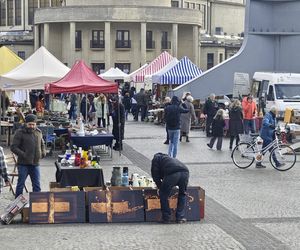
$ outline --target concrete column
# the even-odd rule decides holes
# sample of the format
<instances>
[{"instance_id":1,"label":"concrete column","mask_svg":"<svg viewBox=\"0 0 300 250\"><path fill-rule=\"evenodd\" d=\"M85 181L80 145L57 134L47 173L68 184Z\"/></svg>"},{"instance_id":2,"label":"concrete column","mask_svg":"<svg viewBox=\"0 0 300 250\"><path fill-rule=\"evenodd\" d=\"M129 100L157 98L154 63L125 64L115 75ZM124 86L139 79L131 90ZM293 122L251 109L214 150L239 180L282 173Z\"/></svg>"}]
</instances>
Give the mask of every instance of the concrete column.
<instances>
[{"instance_id":1,"label":"concrete column","mask_svg":"<svg viewBox=\"0 0 300 250\"><path fill-rule=\"evenodd\" d=\"M141 61L141 65L144 65L146 62L146 30L147 26L146 28L146 23L141 23Z\"/></svg>"},{"instance_id":2,"label":"concrete column","mask_svg":"<svg viewBox=\"0 0 300 250\"><path fill-rule=\"evenodd\" d=\"M75 60L75 38L76 24L75 22L71 22L69 23L70 29L70 33L69 35L70 39L69 43L70 41L70 45L69 60L68 65L72 66L74 64Z\"/></svg>"},{"instance_id":3,"label":"concrete column","mask_svg":"<svg viewBox=\"0 0 300 250\"><path fill-rule=\"evenodd\" d=\"M200 54L199 56L200 51L199 46L199 27L195 25L194 27L193 25L193 62L197 65L199 66L200 64L200 60L199 62Z\"/></svg>"},{"instance_id":4,"label":"concrete column","mask_svg":"<svg viewBox=\"0 0 300 250\"><path fill-rule=\"evenodd\" d=\"M44 23L44 48L45 46L48 50L49 48L49 23Z\"/></svg>"},{"instance_id":5,"label":"concrete column","mask_svg":"<svg viewBox=\"0 0 300 250\"><path fill-rule=\"evenodd\" d=\"M178 24L173 24L172 27L172 45L171 43L172 51L172 56L176 57L177 59L178 55L177 56L178 52Z\"/></svg>"},{"instance_id":6,"label":"concrete column","mask_svg":"<svg viewBox=\"0 0 300 250\"><path fill-rule=\"evenodd\" d=\"M39 40L39 25L34 25L34 51L35 51L40 47Z\"/></svg>"},{"instance_id":7,"label":"concrete column","mask_svg":"<svg viewBox=\"0 0 300 250\"><path fill-rule=\"evenodd\" d=\"M111 23L109 22L105 22L105 70L107 70L112 67L111 64L112 64L111 61Z\"/></svg>"}]
</instances>

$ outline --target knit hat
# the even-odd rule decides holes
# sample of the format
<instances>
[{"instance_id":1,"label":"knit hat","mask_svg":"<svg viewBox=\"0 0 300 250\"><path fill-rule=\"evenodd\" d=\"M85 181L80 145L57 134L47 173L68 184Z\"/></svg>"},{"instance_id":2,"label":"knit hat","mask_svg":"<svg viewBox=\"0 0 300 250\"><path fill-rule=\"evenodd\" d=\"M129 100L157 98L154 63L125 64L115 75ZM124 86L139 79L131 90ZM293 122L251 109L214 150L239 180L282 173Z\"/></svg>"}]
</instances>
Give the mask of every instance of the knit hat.
<instances>
[{"instance_id":1,"label":"knit hat","mask_svg":"<svg viewBox=\"0 0 300 250\"><path fill-rule=\"evenodd\" d=\"M27 123L32 122L36 123L37 122L37 118L36 115L32 114L28 114L25 118L25 122Z\"/></svg>"}]
</instances>

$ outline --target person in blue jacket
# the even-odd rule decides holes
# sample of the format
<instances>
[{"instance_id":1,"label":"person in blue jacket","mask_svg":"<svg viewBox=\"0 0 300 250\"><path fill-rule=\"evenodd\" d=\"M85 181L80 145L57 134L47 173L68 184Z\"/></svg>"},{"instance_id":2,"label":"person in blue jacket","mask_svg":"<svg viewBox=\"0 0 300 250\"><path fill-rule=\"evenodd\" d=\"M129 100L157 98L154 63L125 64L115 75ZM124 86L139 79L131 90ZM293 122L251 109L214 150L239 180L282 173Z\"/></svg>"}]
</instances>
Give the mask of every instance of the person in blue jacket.
<instances>
[{"instance_id":1,"label":"person in blue jacket","mask_svg":"<svg viewBox=\"0 0 300 250\"><path fill-rule=\"evenodd\" d=\"M277 111L276 107L273 106L268 113L266 113L263 119L262 123L262 127L260 131L260 136L263 140L263 146L261 147L265 148L268 145L274 140L274 136L276 125L276 115ZM284 163L280 163L277 159L274 153L273 155L273 159L277 167L280 167L284 165ZM256 168L265 168L266 166L261 163L262 162L257 162L256 164ZM270 148L269 151L270 151L274 148Z\"/></svg>"},{"instance_id":2,"label":"person in blue jacket","mask_svg":"<svg viewBox=\"0 0 300 250\"><path fill-rule=\"evenodd\" d=\"M168 132L169 138L169 144L168 155L171 157L176 158L177 154L177 149L179 141L180 133L180 121L181 113L188 113L190 109L186 109L186 107L177 96L173 96L171 100L171 104L164 108L165 115L166 127Z\"/></svg>"}]
</instances>

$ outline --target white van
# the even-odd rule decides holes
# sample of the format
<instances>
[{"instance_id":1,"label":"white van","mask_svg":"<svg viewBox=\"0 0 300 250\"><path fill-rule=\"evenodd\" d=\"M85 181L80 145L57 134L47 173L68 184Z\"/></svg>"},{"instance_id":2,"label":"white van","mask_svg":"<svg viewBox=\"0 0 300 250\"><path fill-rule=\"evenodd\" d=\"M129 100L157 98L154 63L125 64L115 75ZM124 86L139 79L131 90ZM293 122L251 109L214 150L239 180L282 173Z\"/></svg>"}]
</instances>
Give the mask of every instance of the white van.
<instances>
[{"instance_id":1,"label":"white van","mask_svg":"<svg viewBox=\"0 0 300 250\"><path fill-rule=\"evenodd\" d=\"M284 73L262 72L255 72L253 77L252 88L251 92L254 97L258 99L259 110L263 111L263 113L269 111L272 106L276 106L279 113L278 114L279 118L283 118L286 108L300 109L300 74L292 73Z\"/></svg>"}]
</instances>

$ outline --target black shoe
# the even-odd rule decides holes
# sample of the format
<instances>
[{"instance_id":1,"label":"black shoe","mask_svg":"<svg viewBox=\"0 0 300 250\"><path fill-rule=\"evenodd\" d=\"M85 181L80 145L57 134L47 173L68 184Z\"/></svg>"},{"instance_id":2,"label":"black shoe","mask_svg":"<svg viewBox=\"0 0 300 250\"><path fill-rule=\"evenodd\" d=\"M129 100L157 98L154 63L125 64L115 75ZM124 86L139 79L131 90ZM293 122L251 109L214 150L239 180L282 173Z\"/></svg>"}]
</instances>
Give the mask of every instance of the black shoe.
<instances>
[{"instance_id":1,"label":"black shoe","mask_svg":"<svg viewBox=\"0 0 300 250\"><path fill-rule=\"evenodd\" d=\"M256 166L256 168L266 168L266 166L260 163L257 163Z\"/></svg>"},{"instance_id":2,"label":"black shoe","mask_svg":"<svg viewBox=\"0 0 300 250\"><path fill-rule=\"evenodd\" d=\"M182 141L182 137L181 135L179 141L181 142Z\"/></svg>"},{"instance_id":3,"label":"black shoe","mask_svg":"<svg viewBox=\"0 0 300 250\"><path fill-rule=\"evenodd\" d=\"M169 141L167 140L163 143L167 145L169 144Z\"/></svg>"},{"instance_id":4,"label":"black shoe","mask_svg":"<svg viewBox=\"0 0 300 250\"><path fill-rule=\"evenodd\" d=\"M207 145L211 150L212 148L208 142Z\"/></svg>"},{"instance_id":5,"label":"black shoe","mask_svg":"<svg viewBox=\"0 0 300 250\"><path fill-rule=\"evenodd\" d=\"M185 218L180 218L182 219L178 219L177 218L176 223L181 224L188 222L187 221L187 219Z\"/></svg>"},{"instance_id":6,"label":"black shoe","mask_svg":"<svg viewBox=\"0 0 300 250\"><path fill-rule=\"evenodd\" d=\"M190 142L189 138L187 136L186 138L186 142Z\"/></svg>"}]
</instances>

